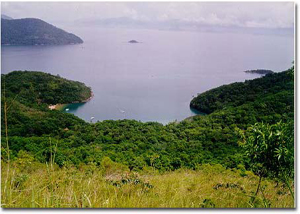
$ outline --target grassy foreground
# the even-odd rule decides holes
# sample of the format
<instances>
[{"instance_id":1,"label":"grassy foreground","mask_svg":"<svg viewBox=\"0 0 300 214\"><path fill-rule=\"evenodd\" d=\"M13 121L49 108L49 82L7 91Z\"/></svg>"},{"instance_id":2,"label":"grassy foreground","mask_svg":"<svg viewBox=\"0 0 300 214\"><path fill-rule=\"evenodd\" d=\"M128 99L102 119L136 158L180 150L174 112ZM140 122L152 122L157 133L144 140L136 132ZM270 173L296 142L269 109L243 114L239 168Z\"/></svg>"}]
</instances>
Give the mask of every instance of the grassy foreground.
<instances>
[{"instance_id":1,"label":"grassy foreground","mask_svg":"<svg viewBox=\"0 0 300 214\"><path fill-rule=\"evenodd\" d=\"M252 204L251 197L255 193L258 181L258 177L251 172L240 169L226 169L219 165L203 165L197 170L190 170L182 169L161 174L151 169L146 169L138 173L134 172L129 172L120 168L114 168L110 166L101 167L97 167L93 165L85 165L79 168L69 167L60 168L54 165L43 164L26 160L26 163L21 160L8 164L2 161L2 199L2 207L7 208L84 208L88 207L95 208L167 208L171 207L176 208L248 208L259 207L263 208L267 207L276 208L294 208L294 202L287 188L283 184L268 180L263 180L262 185L263 192L261 190Z\"/></svg>"}]
</instances>

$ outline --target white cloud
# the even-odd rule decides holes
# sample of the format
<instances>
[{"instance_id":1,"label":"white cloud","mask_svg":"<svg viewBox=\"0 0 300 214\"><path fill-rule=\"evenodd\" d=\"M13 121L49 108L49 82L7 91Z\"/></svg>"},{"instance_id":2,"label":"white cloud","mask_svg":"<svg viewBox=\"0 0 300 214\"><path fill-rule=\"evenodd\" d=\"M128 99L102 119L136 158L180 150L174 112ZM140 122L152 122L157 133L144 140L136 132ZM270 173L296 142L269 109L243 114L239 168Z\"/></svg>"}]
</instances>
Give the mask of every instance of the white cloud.
<instances>
[{"instance_id":1,"label":"white cloud","mask_svg":"<svg viewBox=\"0 0 300 214\"><path fill-rule=\"evenodd\" d=\"M211 2L213 3L203 2L184 3L176 2L175 3L169 2L160 3L150 2L146 3L140 2L132 2L128 3L124 2L90 2L86 3L80 2L45 2L41 3L37 2L2 2L2 13L14 18L33 17L40 18L53 23L66 22L70 22L81 19L101 19L123 17L127 17L144 21L164 21L176 19L188 22L193 22L202 24L222 26L231 26L273 28L290 28L294 26L294 3L290 2L271 2L267 3L255 2L233 2L229 3L223 2Z\"/></svg>"}]
</instances>

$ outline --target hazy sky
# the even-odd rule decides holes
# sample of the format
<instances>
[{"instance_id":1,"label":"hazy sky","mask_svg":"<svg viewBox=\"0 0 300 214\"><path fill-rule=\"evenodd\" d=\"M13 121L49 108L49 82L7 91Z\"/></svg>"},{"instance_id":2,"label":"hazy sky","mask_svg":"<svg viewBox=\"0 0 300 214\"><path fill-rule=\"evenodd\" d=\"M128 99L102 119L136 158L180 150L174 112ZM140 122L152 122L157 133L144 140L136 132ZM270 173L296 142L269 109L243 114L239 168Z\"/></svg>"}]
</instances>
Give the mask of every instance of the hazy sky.
<instances>
[{"instance_id":1,"label":"hazy sky","mask_svg":"<svg viewBox=\"0 0 300 214\"><path fill-rule=\"evenodd\" d=\"M58 24L64 22L70 22L78 20L105 19L110 18L127 17L144 21L164 21L177 19L181 21L219 26L257 27L262 28L292 28L294 24L294 2L273 2L266 3L254 2L250 3L244 2L219 3L215 2L207 3L202 2L186 3L175 3L170 2L164 3L151 2L145 3L133 2L129 3L123 2L118 3L110 2L92 2L88 3L72 2L45 2L41 3L35 2L2 2L2 13L15 18L33 17L42 19L53 24Z\"/></svg>"}]
</instances>

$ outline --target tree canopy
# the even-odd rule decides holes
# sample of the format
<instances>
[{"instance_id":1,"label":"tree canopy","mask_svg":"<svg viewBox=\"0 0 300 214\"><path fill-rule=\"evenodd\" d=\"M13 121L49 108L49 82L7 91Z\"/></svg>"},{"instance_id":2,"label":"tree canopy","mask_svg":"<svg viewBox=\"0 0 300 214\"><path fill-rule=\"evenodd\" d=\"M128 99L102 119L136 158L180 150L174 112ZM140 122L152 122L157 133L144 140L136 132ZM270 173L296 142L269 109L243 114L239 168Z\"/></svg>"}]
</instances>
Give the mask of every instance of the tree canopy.
<instances>
[{"instance_id":1,"label":"tree canopy","mask_svg":"<svg viewBox=\"0 0 300 214\"><path fill-rule=\"evenodd\" d=\"M53 103L80 100L88 95L91 91L84 84L41 73L29 72L14 72L2 76L2 102L7 101L11 106L8 112L8 123L9 145L12 158L16 157L21 150L28 152L38 160L42 162L50 161L51 152L55 151L55 162L60 166L87 164L92 163L96 165L101 165L103 158L109 158L115 162L124 164L132 170L139 170L146 167L153 167L161 171L172 170L184 167L194 169L205 163L220 164L228 168L235 168L242 163L247 169L251 167L251 157L244 157L244 149L238 146L239 136L235 133L236 128L244 130L258 122L274 124L280 121L284 123L293 122L294 118L294 83L292 69L279 73L269 74L261 78L240 83L235 83L217 88L201 94L191 102L191 106L209 114L206 115L198 115L180 122L175 122L164 125L154 122L144 123L132 120L110 120L94 123L88 123L71 114L55 111L51 111L47 108L48 104ZM2 144L3 159L5 157L5 144ZM2 136L4 136L4 121L2 116ZM6 98L4 99L4 90Z\"/></svg>"}]
</instances>

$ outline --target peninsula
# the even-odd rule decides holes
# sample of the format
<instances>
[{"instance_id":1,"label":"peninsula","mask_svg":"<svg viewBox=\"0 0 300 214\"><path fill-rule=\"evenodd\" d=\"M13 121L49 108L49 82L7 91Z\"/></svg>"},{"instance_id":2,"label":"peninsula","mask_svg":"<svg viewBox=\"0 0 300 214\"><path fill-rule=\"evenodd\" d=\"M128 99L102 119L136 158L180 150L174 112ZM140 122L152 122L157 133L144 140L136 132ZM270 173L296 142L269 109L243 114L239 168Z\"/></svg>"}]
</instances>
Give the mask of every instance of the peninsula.
<instances>
[{"instance_id":1,"label":"peninsula","mask_svg":"<svg viewBox=\"0 0 300 214\"><path fill-rule=\"evenodd\" d=\"M253 73L265 75L266 74L275 73L271 70L261 69L258 69L254 70L247 70L243 72L248 73Z\"/></svg>"},{"instance_id":2,"label":"peninsula","mask_svg":"<svg viewBox=\"0 0 300 214\"><path fill-rule=\"evenodd\" d=\"M77 36L71 33L69 33L46 22L42 20L34 18L14 19L7 19L1 18L1 45L59 45L76 44L83 43L83 40Z\"/></svg>"}]
</instances>

